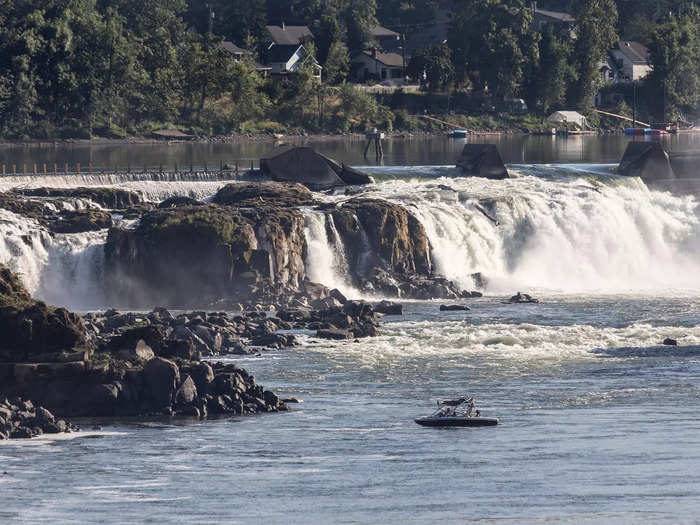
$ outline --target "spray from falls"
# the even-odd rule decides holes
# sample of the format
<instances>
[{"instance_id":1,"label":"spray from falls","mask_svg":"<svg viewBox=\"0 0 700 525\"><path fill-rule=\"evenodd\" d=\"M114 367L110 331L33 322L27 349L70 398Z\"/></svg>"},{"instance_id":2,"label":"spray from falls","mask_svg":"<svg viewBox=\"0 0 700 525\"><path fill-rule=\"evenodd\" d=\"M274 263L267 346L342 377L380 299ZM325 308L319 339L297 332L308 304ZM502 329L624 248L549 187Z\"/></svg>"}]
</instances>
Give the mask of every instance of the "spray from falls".
<instances>
[{"instance_id":1,"label":"spray from falls","mask_svg":"<svg viewBox=\"0 0 700 525\"><path fill-rule=\"evenodd\" d=\"M700 290L700 224L697 213L697 203L692 197L678 197L665 193L649 191L640 181L590 177L582 178L569 175L556 178L520 177L504 181L489 181L484 179L444 178L426 182L391 181L381 185L378 192L381 197L403 205L414 213L426 229L437 271L465 288L473 287L472 274L480 272L488 279L487 291L505 293L524 288L568 292L611 292L681 290Z\"/></svg>"}]
</instances>

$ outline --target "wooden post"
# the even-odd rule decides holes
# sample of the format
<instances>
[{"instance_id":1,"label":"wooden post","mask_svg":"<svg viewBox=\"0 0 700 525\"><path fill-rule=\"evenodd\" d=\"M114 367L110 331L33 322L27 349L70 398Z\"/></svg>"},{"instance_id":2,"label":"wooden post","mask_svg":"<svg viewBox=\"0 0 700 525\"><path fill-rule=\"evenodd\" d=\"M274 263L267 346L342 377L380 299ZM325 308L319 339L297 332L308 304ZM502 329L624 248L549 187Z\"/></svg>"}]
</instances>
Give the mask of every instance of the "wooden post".
<instances>
[{"instance_id":1,"label":"wooden post","mask_svg":"<svg viewBox=\"0 0 700 525\"><path fill-rule=\"evenodd\" d=\"M26 175L27 173L27 169L26 164L23 164L23 175Z\"/></svg>"},{"instance_id":2,"label":"wooden post","mask_svg":"<svg viewBox=\"0 0 700 525\"><path fill-rule=\"evenodd\" d=\"M57 175L58 173L57 167L57 163L54 163L53 165L54 171L54 175Z\"/></svg>"},{"instance_id":3,"label":"wooden post","mask_svg":"<svg viewBox=\"0 0 700 525\"><path fill-rule=\"evenodd\" d=\"M64 174L67 175L68 173L68 163L65 163L64 168Z\"/></svg>"},{"instance_id":4,"label":"wooden post","mask_svg":"<svg viewBox=\"0 0 700 525\"><path fill-rule=\"evenodd\" d=\"M36 175L38 174L37 168L37 164L35 162L33 165L33 174Z\"/></svg>"},{"instance_id":5,"label":"wooden post","mask_svg":"<svg viewBox=\"0 0 700 525\"><path fill-rule=\"evenodd\" d=\"M91 161L89 161L88 168L88 173L91 174L92 172L92 165Z\"/></svg>"},{"instance_id":6,"label":"wooden post","mask_svg":"<svg viewBox=\"0 0 700 525\"><path fill-rule=\"evenodd\" d=\"M6 172L6 168L5 164L2 164L2 175L5 176Z\"/></svg>"},{"instance_id":7,"label":"wooden post","mask_svg":"<svg viewBox=\"0 0 700 525\"><path fill-rule=\"evenodd\" d=\"M76 163L76 171L79 176L80 174L80 163Z\"/></svg>"},{"instance_id":8,"label":"wooden post","mask_svg":"<svg viewBox=\"0 0 700 525\"><path fill-rule=\"evenodd\" d=\"M47 168L46 163L43 163L43 174L46 175L47 173Z\"/></svg>"},{"instance_id":9,"label":"wooden post","mask_svg":"<svg viewBox=\"0 0 700 525\"><path fill-rule=\"evenodd\" d=\"M14 164L13 163L12 168L13 175L16 175L16 165Z\"/></svg>"}]
</instances>

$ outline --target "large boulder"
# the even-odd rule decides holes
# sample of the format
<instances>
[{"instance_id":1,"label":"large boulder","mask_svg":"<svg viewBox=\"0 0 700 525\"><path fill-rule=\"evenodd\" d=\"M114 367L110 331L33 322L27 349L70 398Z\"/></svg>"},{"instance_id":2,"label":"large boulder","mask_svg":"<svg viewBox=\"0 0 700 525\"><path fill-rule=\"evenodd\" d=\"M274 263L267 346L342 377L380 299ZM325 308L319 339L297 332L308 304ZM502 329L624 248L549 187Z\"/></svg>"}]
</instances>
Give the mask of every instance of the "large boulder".
<instances>
[{"instance_id":1,"label":"large boulder","mask_svg":"<svg viewBox=\"0 0 700 525\"><path fill-rule=\"evenodd\" d=\"M367 276L373 268L381 267L393 272L405 274L429 274L432 268L426 232L418 220L404 208L396 204L376 199L353 199L332 210L332 218L344 245L350 271L358 278Z\"/></svg>"},{"instance_id":2,"label":"large boulder","mask_svg":"<svg viewBox=\"0 0 700 525\"><path fill-rule=\"evenodd\" d=\"M348 184L366 184L373 181L370 177L358 171L339 164L307 147L294 147L270 157L261 159L260 164L262 173L275 181L286 182L297 182L315 190L323 190Z\"/></svg>"},{"instance_id":3,"label":"large boulder","mask_svg":"<svg viewBox=\"0 0 700 525\"><path fill-rule=\"evenodd\" d=\"M92 209L87 210L66 210L62 211L57 219L48 221L48 225L53 232L58 233L78 233L90 231L96 231L112 227L112 219L111 214L105 211Z\"/></svg>"},{"instance_id":4,"label":"large boulder","mask_svg":"<svg viewBox=\"0 0 700 525\"><path fill-rule=\"evenodd\" d=\"M162 409L171 405L180 378L178 366L174 362L163 358L157 357L147 362L143 370L144 382L149 393L153 408L157 410Z\"/></svg>"},{"instance_id":5,"label":"large boulder","mask_svg":"<svg viewBox=\"0 0 700 525\"><path fill-rule=\"evenodd\" d=\"M463 149L460 157L457 162L457 167L460 168L465 175L494 179L507 179L509 176L496 145L492 144L467 144Z\"/></svg>"},{"instance_id":6,"label":"large boulder","mask_svg":"<svg viewBox=\"0 0 700 525\"><path fill-rule=\"evenodd\" d=\"M661 143L655 141L651 142L635 142L629 142L618 168L618 172L623 176L638 177L647 183L656 183L673 180L675 177L672 170L668 155L665 151Z\"/></svg>"},{"instance_id":7,"label":"large boulder","mask_svg":"<svg viewBox=\"0 0 700 525\"><path fill-rule=\"evenodd\" d=\"M251 206L258 207L262 205L270 205L290 207L311 205L315 202L311 191L305 185L293 183L266 182L256 183L241 182L226 185L217 192L212 200L217 204L231 206Z\"/></svg>"},{"instance_id":8,"label":"large boulder","mask_svg":"<svg viewBox=\"0 0 700 525\"><path fill-rule=\"evenodd\" d=\"M68 351L86 342L86 332L82 320L76 315L63 308L55 308L47 305L40 301L33 300L16 275L6 267L0 264L0 335L0 361L22 362L30 360L35 356Z\"/></svg>"}]
</instances>

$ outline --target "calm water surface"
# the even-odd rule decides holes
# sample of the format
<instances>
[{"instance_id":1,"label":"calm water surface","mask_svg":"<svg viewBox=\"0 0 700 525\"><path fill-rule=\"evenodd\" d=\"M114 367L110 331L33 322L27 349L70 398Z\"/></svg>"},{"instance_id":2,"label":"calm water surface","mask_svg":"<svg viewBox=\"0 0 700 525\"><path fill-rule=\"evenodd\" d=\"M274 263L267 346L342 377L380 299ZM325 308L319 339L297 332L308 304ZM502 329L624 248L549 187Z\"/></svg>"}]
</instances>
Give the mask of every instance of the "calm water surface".
<instances>
[{"instance_id":1,"label":"calm water surface","mask_svg":"<svg viewBox=\"0 0 700 525\"><path fill-rule=\"evenodd\" d=\"M116 144L111 145L61 144L54 146L6 146L0 148L0 164L21 166L26 163L31 171L33 163L52 165L57 162L60 170L66 162L71 166L80 163L84 170L90 163L96 168L109 167L153 168L161 166L172 168L176 165L181 168L188 165L216 167L226 163L248 166L274 151L275 142L246 142L233 144L179 143L169 145L165 143L132 145ZM469 142L497 144L505 163L618 163L630 139L622 135L594 136L551 136L502 135L470 137ZM465 143L466 139L451 139L444 137L415 137L386 140L383 147L385 155L380 164L387 165L454 165ZM351 165L367 164L368 160L363 158L364 140L310 140L291 137L283 141L290 144L310 145L322 153ZM670 151L700 150L700 134L683 134L663 139L666 149ZM371 154L368 161L374 162Z\"/></svg>"}]
</instances>

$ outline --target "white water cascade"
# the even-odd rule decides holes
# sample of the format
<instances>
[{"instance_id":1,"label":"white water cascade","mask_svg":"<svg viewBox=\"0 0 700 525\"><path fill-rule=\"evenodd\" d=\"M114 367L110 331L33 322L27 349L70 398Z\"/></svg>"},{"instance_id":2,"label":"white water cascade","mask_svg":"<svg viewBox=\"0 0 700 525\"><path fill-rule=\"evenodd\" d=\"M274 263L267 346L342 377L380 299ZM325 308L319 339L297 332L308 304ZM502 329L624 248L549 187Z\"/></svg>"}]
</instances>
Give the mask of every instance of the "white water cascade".
<instances>
[{"instance_id":1,"label":"white water cascade","mask_svg":"<svg viewBox=\"0 0 700 525\"><path fill-rule=\"evenodd\" d=\"M538 289L558 292L621 293L634 291L642 293L669 290L700 290L700 222L695 198L650 191L640 180L588 175L584 176L578 171L553 166L547 177L534 177L521 172L518 177L503 182L476 178L441 178L430 180L392 180L379 185L373 195L401 204L414 212L426 229L437 271L467 289L473 288L472 274L481 271L488 281L487 290L496 293L508 293L520 289Z\"/></svg>"},{"instance_id":2,"label":"white water cascade","mask_svg":"<svg viewBox=\"0 0 700 525\"><path fill-rule=\"evenodd\" d=\"M400 204L413 213L426 229L436 270L466 289L474 289L473 274L480 271L486 279L486 292L495 293L541 290L568 293L662 293L700 290L700 224L697 201L692 197L680 197L650 190L639 180L607 176L594 169L537 166L519 168L515 178L503 181L455 177L447 168L425 175L420 168L401 168L399 177L369 186L361 197L380 198ZM0 261L18 273L32 293L48 302L81 310L105 307L102 285L106 231L51 236L38 222L0 209ZM345 249L328 213L304 209L306 238L309 246L306 267L309 278L354 297L360 296L348 279ZM157 201L177 194L209 199L225 181L114 181L114 186L141 190L149 200ZM64 180L64 188L107 181ZM0 182L0 190L18 186L7 178ZM322 196L323 200L342 201L348 196ZM51 186L46 179L31 185Z\"/></svg>"},{"instance_id":3,"label":"white water cascade","mask_svg":"<svg viewBox=\"0 0 700 525\"><path fill-rule=\"evenodd\" d=\"M308 246L308 253L306 263L307 277L312 281L324 284L330 288L337 288L343 293L357 298L359 294L352 286L349 281L347 263L342 242L333 223L332 216L318 211L305 210L305 234ZM329 239L329 229L333 239Z\"/></svg>"}]
</instances>

